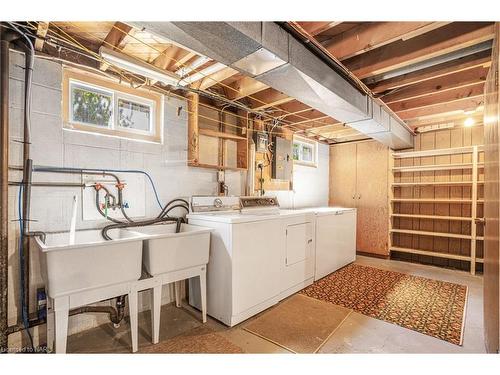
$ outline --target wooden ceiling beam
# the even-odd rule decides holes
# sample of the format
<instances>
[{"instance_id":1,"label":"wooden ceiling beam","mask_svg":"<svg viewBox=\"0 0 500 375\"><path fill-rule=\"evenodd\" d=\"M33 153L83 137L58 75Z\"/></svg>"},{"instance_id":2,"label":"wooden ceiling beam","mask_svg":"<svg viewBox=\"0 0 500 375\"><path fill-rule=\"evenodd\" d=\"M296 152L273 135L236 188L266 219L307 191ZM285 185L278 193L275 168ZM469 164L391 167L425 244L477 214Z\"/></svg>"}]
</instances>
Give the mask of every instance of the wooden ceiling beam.
<instances>
[{"instance_id":1,"label":"wooden ceiling beam","mask_svg":"<svg viewBox=\"0 0 500 375\"><path fill-rule=\"evenodd\" d=\"M211 87L239 73L238 71L229 67L227 67L206 77L192 84L192 87L202 90L206 90Z\"/></svg>"},{"instance_id":2,"label":"wooden ceiling beam","mask_svg":"<svg viewBox=\"0 0 500 375\"><path fill-rule=\"evenodd\" d=\"M106 48L118 49L123 41L127 35L132 29L132 27L124 23L120 22L115 22L113 26L105 38L103 44Z\"/></svg>"},{"instance_id":3,"label":"wooden ceiling beam","mask_svg":"<svg viewBox=\"0 0 500 375\"><path fill-rule=\"evenodd\" d=\"M267 88L259 92L255 93L250 97L247 98L249 102L249 107L255 110L260 110L280 105L294 100L295 99L279 91L272 88Z\"/></svg>"},{"instance_id":4,"label":"wooden ceiling beam","mask_svg":"<svg viewBox=\"0 0 500 375\"><path fill-rule=\"evenodd\" d=\"M192 57L190 52L178 46L170 44L163 50L164 51L153 60L152 64L161 69L172 71L177 69L175 66L178 61L183 58L187 56L191 56Z\"/></svg>"},{"instance_id":5,"label":"wooden ceiling beam","mask_svg":"<svg viewBox=\"0 0 500 375\"><path fill-rule=\"evenodd\" d=\"M416 71L378 82L369 86L373 93L380 93L397 88L412 84L414 84L460 72L464 72L470 69L481 67L489 67L491 64L491 50L487 50L447 62Z\"/></svg>"},{"instance_id":6,"label":"wooden ceiling beam","mask_svg":"<svg viewBox=\"0 0 500 375\"><path fill-rule=\"evenodd\" d=\"M108 48L115 50L120 50L120 47L123 41L132 29L132 27L124 23L118 21L114 23L114 24L103 41L102 46ZM108 69L110 65L104 62L101 62L99 68L104 71Z\"/></svg>"},{"instance_id":7,"label":"wooden ceiling beam","mask_svg":"<svg viewBox=\"0 0 500 375\"><path fill-rule=\"evenodd\" d=\"M46 37L49 27L49 22L39 21L37 23L37 29L36 33L37 37L35 40L35 42L34 46L37 51L42 51L44 43L44 38Z\"/></svg>"},{"instance_id":8,"label":"wooden ceiling beam","mask_svg":"<svg viewBox=\"0 0 500 375\"><path fill-rule=\"evenodd\" d=\"M494 37L494 24L485 22L454 22L436 30L429 32L406 41L398 41L351 58L344 60L344 65L354 74L361 79L380 74L452 52L477 44L490 40Z\"/></svg>"},{"instance_id":9,"label":"wooden ceiling beam","mask_svg":"<svg viewBox=\"0 0 500 375\"><path fill-rule=\"evenodd\" d=\"M357 55L383 46L398 40L407 40L411 38L433 30L448 24L450 22L367 22L355 27L335 36L325 44L325 48L338 59L343 60Z\"/></svg>"},{"instance_id":10,"label":"wooden ceiling beam","mask_svg":"<svg viewBox=\"0 0 500 375\"><path fill-rule=\"evenodd\" d=\"M467 98L479 97L483 95L484 86L484 82L472 86L460 87L455 89L449 90L432 95L422 97L418 97L413 99L398 102L388 105L392 110L399 113L399 112L412 109L428 107L438 104L448 103Z\"/></svg>"},{"instance_id":11,"label":"wooden ceiling beam","mask_svg":"<svg viewBox=\"0 0 500 375\"><path fill-rule=\"evenodd\" d=\"M404 101L424 96L431 95L442 92L468 86L481 84L485 82L489 68L478 67L480 68L477 68L440 77L426 81L417 84L399 88L394 90L394 92L381 97L382 100L387 104Z\"/></svg>"},{"instance_id":12,"label":"wooden ceiling beam","mask_svg":"<svg viewBox=\"0 0 500 375\"><path fill-rule=\"evenodd\" d=\"M434 117L435 116L442 116L446 114L454 114L458 115L468 111L476 111L483 103L484 99L483 95L471 98L467 98L443 104L438 104L422 108L413 109L397 112L398 116L403 120Z\"/></svg>"},{"instance_id":13,"label":"wooden ceiling beam","mask_svg":"<svg viewBox=\"0 0 500 375\"><path fill-rule=\"evenodd\" d=\"M326 22L297 22L306 32L312 36L313 36L317 35L334 27L342 23L343 22L337 22L333 21L333 22L328 21Z\"/></svg>"},{"instance_id":14,"label":"wooden ceiling beam","mask_svg":"<svg viewBox=\"0 0 500 375\"><path fill-rule=\"evenodd\" d=\"M466 118L471 117L475 119L476 124L482 124L482 111L478 111L471 115L466 115L462 113L456 114L457 113L446 114L439 116L435 116L429 119L418 119L406 121L407 125L413 129L423 126L436 125L454 123L455 125L459 124L463 124Z\"/></svg>"},{"instance_id":15,"label":"wooden ceiling beam","mask_svg":"<svg viewBox=\"0 0 500 375\"><path fill-rule=\"evenodd\" d=\"M230 87L223 87L229 100L238 100L270 87L265 84L250 77L245 76L240 79L226 86Z\"/></svg>"}]
</instances>

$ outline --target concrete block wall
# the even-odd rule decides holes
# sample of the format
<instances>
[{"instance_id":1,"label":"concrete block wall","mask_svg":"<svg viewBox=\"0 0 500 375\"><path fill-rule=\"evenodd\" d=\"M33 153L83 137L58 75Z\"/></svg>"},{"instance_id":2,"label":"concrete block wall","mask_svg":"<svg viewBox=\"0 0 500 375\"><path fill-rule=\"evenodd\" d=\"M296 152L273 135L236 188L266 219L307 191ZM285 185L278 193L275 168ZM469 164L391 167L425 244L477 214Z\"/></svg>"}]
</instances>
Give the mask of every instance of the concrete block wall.
<instances>
[{"instance_id":1,"label":"concrete block wall","mask_svg":"<svg viewBox=\"0 0 500 375\"><path fill-rule=\"evenodd\" d=\"M32 111L32 158L35 165L46 165L64 167L127 169L138 169L147 171L155 181L161 203L180 197L187 198L194 194L216 194L217 182L215 170L187 167L187 124L186 101L165 97L163 108L164 122L164 144L154 144L72 131L63 129L61 109L62 94L61 90L62 68L60 63L36 57L34 68ZM82 190L78 188L49 188L33 187L31 204L32 230L55 231L69 231L73 196L77 195L80 201ZM12 50L10 72L10 146L9 165L22 165L22 144L18 142L23 136L24 55ZM18 217L18 187L9 187L10 238L9 249L9 324L15 324L19 308L18 225L15 221ZM73 334L109 321L104 314L83 314L70 318L69 334ZM34 306L37 287L43 286L36 249L31 250L31 302ZM239 195L244 193L245 173L227 171L226 178L230 194ZM80 182L80 176L42 173L34 173L34 181L55 181ZM146 183L145 205L147 218L158 214L159 209L149 184ZM87 221L82 220L81 204L79 206L77 229L88 229L104 226L105 220ZM16 348L25 337L16 334L9 336L9 345ZM141 310L149 309L148 292L139 299ZM171 302L171 290L165 286L163 293L163 303ZM10 181L20 181L21 173L10 172ZM126 188L123 193L126 199L133 201L134 197L127 197ZM127 174L117 174L126 180ZM178 107L182 108L178 116ZM35 337L39 330L35 328ZM41 327L40 331L44 332L45 328Z\"/></svg>"},{"instance_id":2,"label":"concrete block wall","mask_svg":"<svg viewBox=\"0 0 500 375\"><path fill-rule=\"evenodd\" d=\"M187 154L187 124L186 101L165 97L163 105L163 144L154 144L79 132L63 129L61 108L62 94L61 90L62 68L61 63L37 57L34 65L32 112L32 158L35 165L69 167L123 169L139 169L148 172L155 182L161 203L179 197L187 198L194 194L216 195L217 184L216 171L186 166ZM319 144L317 169L296 165L294 169L294 192L275 192L283 206L287 208L328 205L328 146ZM32 230L55 231L69 231L73 197L75 194L80 199L82 193L80 188L47 188L33 187L31 207ZM10 142L9 165L22 165L22 143L23 131L24 55L12 50L10 72ZM19 308L19 275L17 207L18 201L18 187L9 187L9 324L16 324ZM105 314L83 314L69 318L69 335L109 322ZM43 286L36 249L31 250L31 307L35 304L36 288ZM226 181L231 195L243 195L245 190L245 172L226 171ZM79 175L66 175L34 173L34 181L50 181L81 182ZM147 218L156 215L159 209L148 183L146 183L145 205ZM83 221L80 204L76 229L88 229L104 226L105 220ZM19 348L27 336L13 333L9 338L9 346ZM140 310L149 310L149 293L143 293L139 300ZM163 292L163 304L171 301L171 288L167 286ZM36 341L39 332L43 343L45 326L33 329ZM20 181L21 173L10 172L10 181ZM116 173L126 179L126 174ZM135 199L125 195L125 199Z\"/></svg>"},{"instance_id":3,"label":"concrete block wall","mask_svg":"<svg viewBox=\"0 0 500 375\"><path fill-rule=\"evenodd\" d=\"M266 195L276 195L282 208L291 208L295 209L309 207L328 206L329 186L329 145L318 143L317 156L318 162L316 167L312 167L298 164L295 164L293 168L293 190L289 191L267 191Z\"/></svg>"}]
</instances>

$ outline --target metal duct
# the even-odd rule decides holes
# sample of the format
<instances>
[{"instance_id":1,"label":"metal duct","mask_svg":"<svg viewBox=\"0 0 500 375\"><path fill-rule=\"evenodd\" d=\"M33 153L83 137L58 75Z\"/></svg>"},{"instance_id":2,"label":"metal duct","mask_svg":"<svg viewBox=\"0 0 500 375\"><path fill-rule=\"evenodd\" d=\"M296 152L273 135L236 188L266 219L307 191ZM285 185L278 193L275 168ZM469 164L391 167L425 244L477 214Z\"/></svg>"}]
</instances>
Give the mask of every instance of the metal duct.
<instances>
[{"instance_id":1,"label":"metal duct","mask_svg":"<svg viewBox=\"0 0 500 375\"><path fill-rule=\"evenodd\" d=\"M393 149L413 148L413 134L394 113L380 102L361 92L347 80L314 54L277 24L272 22L134 22L134 26L178 44L186 48L209 57L256 79L342 122Z\"/></svg>"}]
</instances>

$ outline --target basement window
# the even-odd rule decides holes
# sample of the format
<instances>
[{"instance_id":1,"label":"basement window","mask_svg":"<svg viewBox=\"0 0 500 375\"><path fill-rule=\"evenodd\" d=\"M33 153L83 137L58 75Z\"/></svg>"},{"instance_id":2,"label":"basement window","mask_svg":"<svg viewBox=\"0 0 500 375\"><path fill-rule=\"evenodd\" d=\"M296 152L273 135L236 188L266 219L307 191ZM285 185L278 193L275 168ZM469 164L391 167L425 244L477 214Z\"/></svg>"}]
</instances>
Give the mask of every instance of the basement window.
<instances>
[{"instance_id":1,"label":"basement window","mask_svg":"<svg viewBox=\"0 0 500 375\"><path fill-rule=\"evenodd\" d=\"M293 146L293 157L294 163L313 167L317 167L317 142L313 141L303 138L294 137Z\"/></svg>"},{"instance_id":2,"label":"basement window","mask_svg":"<svg viewBox=\"0 0 500 375\"><path fill-rule=\"evenodd\" d=\"M78 72L71 69L65 69L63 80L63 111L64 127L68 129L101 134L136 140L140 140L161 143L161 121L162 95L141 89L134 89L100 77L86 73Z\"/></svg>"}]
</instances>

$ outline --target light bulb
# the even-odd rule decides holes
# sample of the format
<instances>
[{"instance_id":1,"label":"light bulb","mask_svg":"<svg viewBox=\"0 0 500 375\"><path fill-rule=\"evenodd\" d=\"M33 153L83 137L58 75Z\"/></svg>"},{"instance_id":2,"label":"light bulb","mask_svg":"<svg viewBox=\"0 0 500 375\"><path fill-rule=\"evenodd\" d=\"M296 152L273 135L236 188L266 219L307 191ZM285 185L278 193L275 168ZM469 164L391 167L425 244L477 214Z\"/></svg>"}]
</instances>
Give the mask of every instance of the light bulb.
<instances>
[{"instance_id":1,"label":"light bulb","mask_svg":"<svg viewBox=\"0 0 500 375\"><path fill-rule=\"evenodd\" d=\"M464 122L464 126L467 127L471 127L473 126L475 122L473 118L472 117L468 117Z\"/></svg>"}]
</instances>

